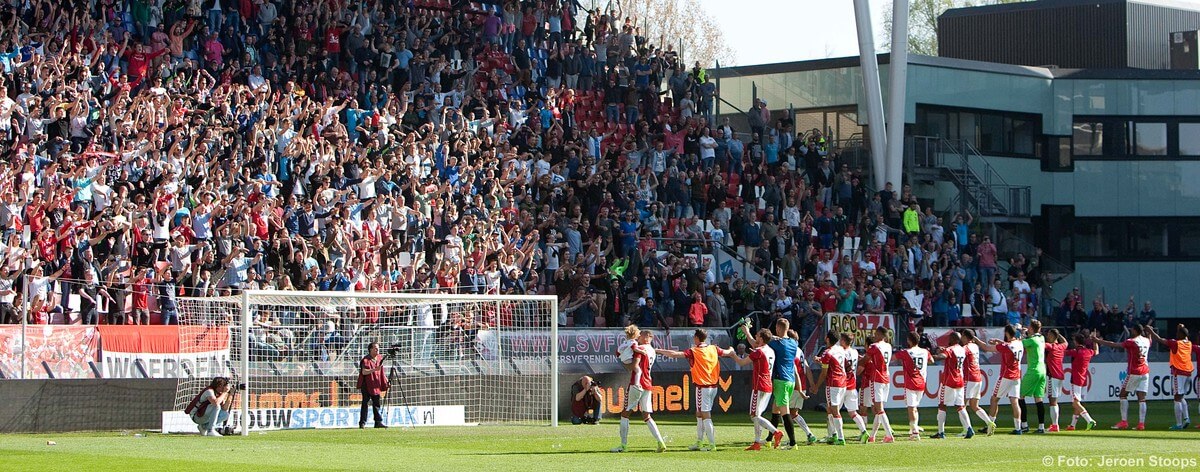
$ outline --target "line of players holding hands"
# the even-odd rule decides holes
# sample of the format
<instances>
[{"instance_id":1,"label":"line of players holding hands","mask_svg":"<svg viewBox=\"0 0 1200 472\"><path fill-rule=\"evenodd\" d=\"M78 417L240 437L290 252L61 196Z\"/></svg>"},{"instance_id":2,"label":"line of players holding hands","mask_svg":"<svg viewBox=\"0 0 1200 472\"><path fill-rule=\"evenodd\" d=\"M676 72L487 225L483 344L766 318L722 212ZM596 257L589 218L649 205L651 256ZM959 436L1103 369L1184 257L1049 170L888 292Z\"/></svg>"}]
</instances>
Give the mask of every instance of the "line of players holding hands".
<instances>
[{"instance_id":1,"label":"line of players holding hands","mask_svg":"<svg viewBox=\"0 0 1200 472\"><path fill-rule=\"evenodd\" d=\"M1071 357L1071 377L1068 389L1074 413L1067 430L1075 430L1080 417L1084 420L1083 430L1091 430L1097 424L1081 402L1090 382L1089 365L1100 344L1127 351L1128 371L1119 395L1122 420L1112 429L1128 429L1128 396L1134 392L1139 404L1138 430L1144 429L1149 373L1147 358L1152 339L1167 346L1171 353L1171 369L1175 400L1176 430L1187 428L1190 421L1183 391L1193 372L1192 347L1186 327L1178 325L1175 339L1162 339L1150 327L1133 327L1130 338L1117 344L1078 332L1071 347L1055 328L1042 335L1040 321L1020 330L1014 325L1004 327L1004 340L981 341L970 328L949 333L947 347L921 348L919 334L910 332L904 349L893 349L886 328L875 329L864 355L855 350L853 333L826 333L827 347L817 360L822 367L815 383L797 336L786 319L777 319L772 330L762 329L751 335L748 318L741 320L736 327L744 338L753 340L747 356L738 356L735 351L707 344L707 332L697 328L692 347L684 351L652 348L652 333L633 326L626 327L627 341L618 348L618 355L631 374L620 422L620 445L611 451L626 452L630 414L639 410L661 453L667 447L652 417L651 370L658 355L688 360L694 385L698 436L690 450L712 450L717 443L711 415L720 376L719 357L728 357L741 366L752 365L753 391L749 411L756 437L747 450L760 450L769 443L775 448L790 449L797 445L795 426L800 427L810 445L818 441L800 413L803 402L823 384L827 417L826 444L846 445L843 406L858 432L857 440L862 443L876 442L880 428L885 434L878 442L893 443L896 436L884 407L892 385L888 367L894 357L902 367L910 440L920 440L918 405L926 391L926 367L937 361L944 363L940 381L936 439L944 439L947 410L953 407L964 430L960 436L968 440L976 435L971 418L973 412L983 423L980 434L995 434L1000 398L1008 398L1012 410L1013 434L1029 433L1026 398L1034 398L1039 420L1035 433L1059 432L1059 398L1065 382L1064 358ZM1000 378L993 387L989 412L980 406L983 377L979 364L981 351L1000 353ZM1045 428L1045 398L1049 401L1050 427ZM1024 375L1021 370L1022 357L1028 358ZM770 420L763 415L771 407ZM872 417L869 432L866 416Z\"/></svg>"}]
</instances>

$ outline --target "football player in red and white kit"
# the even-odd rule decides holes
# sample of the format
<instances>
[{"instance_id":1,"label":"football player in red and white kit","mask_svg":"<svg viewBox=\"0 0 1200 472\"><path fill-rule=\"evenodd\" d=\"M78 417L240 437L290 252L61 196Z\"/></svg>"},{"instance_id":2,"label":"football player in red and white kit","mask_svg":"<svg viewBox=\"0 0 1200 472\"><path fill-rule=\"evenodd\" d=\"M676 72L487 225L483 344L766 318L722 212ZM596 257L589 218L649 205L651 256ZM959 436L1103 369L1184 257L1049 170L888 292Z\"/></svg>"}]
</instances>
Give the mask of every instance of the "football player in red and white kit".
<instances>
[{"instance_id":1,"label":"football player in red and white kit","mask_svg":"<svg viewBox=\"0 0 1200 472\"><path fill-rule=\"evenodd\" d=\"M945 439L946 405L955 407L963 428L963 437L967 439L974 437L975 433L972 427L969 415L965 409L965 379L964 372L967 356L967 350L961 344L961 335L953 330L948 336L949 345L933 357L944 360L939 392L938 431L932 438L937 439Z\"/></svg>"},{"instance_id":2,"label":"football player in red and white kit","mask_svg":"<svg viewBox=\"0 0 1200 472\"><path fill-rule=\"evenodd\" d=\"M980 352L979 347L973 342L976 338L974 330L968 328L960 330L960 344L965 348L966 356L963 371L965 383L964 394L968 410L975 413L985 423L984 433L990 436L994 433L995 425L983 408L979 406L983 380L982 372L979 366Z\"/></svg>"},{"instance_id":3,"label":"football player in red and white kit","mask_svg":"<svg viewBox=\"0 0 1200 472\"><path fill-rule=\"evenodd\" d=\"M1014 431L1010 434L1021 435L1020 380L1022 374L1020 366L1024 351L1024 346L1012 324L1004 327L1004 341L990 340L990 344L986 344L978 339L974 341L981 350L991 352L999 352L1001 356L1001 366L1000 379L993 391L991 399L990 413L991 423L995 423L999 407L999 400L1002 396L1008 398L1013 411Z\"/></svg>"},{"instance_id":4,"label":"football player in red and white kit","mask_svg":"<svg viewBox=\"0 0 1200 472\"><path fill-rule=\"evenodd\" d=\"M1098 345L1092 342L1082 333L1075 333L1074 338L1074 347L1066 350L1063 356L1072 358L1071 367L1072 375L1070 389L1074 412L1071 424L1067 427L1068 431L1075 431L1078 418L1082 416L1086 422L1085 430L1090 430L1095 427L1096 423L1082 404L1082 399L1091 379L1089 370L1092 357L1099 353Z\"/></svg>"},{"instance_id":5,"label":"football player in red and white kit","mask_svg":"<svg viewBox=\"0 0 1200 472\"><path fill-rule=\"evenodd\" d=\"M852 384L847 386L846 365L846 351L839 342L839 334L830 330L826 335L827 349L818 360L823 368L817 380L812 386L813 392L823 381L826 385L826 405L829 433L828 444L845 445L844 436L840 411L848 388L853 388Z\"/></svg>"},{"instance_id":6,"label":"football player in red and white kit","mask_svg":"<svg viewBox=\"0 0 1200 472\"><path fill-rule=\"evenodd\" d=\"M867 443L868 437L865 421L859 411L861 398L859 394L860 382L857 373L861 356L854 346L854 333L847 332L840 335L840 343L846 354L845 368L847 388L843 403L850 417L854 422L859 432L858 438L860 443Z\"/></svg>"},{"instance_id":7,"label":"football player in red and white kit","mask_svg":"<svg viewBox=\"0 0 1200 472\"><path fill-rule=\"evenodd\" d=\"M613 448L611 452L625 452L627 448L627 440L631 413L636 409L640 409L643 418L657 444L657 452L663 452L667 449L665 443L651 415L652 411L652 401L651 396L652 388L651 370L657 355L650 343L653 337L652 331L646 330L641 330L637 338L637 344L633 346L633 369L630 376L630 381L626 390L625 407L621 414L620 427L621 446Z\"/></svg>"},{"instance_id":8,"label":"football player in red and white kit","mask_svg":"<svg viewBox=\"0 0 1200 472\"><path fill-rule=\"evenodd\" d=\"M725 354L741 367L752 363L753 391L750 406L750 416L755 429L755 440L746 450L761 450L763 442L761 433L764 428L769 432L767 437L772 440L773 448L778 448L784 434L761 415L770 404L772 388L772 370L775 360L775 353L767 344L772 338L770 332L765 329L760 329L753 340L754 346L746 357L741 357L732 351Z\"/></svg>"},{"instance_id":9,"label":"football player in red and white kit","mask_svg":"<svg viewBox=\"0 0 1200 472\"><path fill-rule=\"evenodd\" d=\"M866 393L863 397L863 402L866 407L872 409L874 416L872 431L867 442L874 442L881 424L885 429L885 436L882 442L887 443L894 443L894 433L890 425L890 421L885 411L884 406L890 394L890 379L888 366L893 355L891 343L886 342L889 338L887 329L881 326L874 331L874 342L867 349L865 360L860 366L859 376L864 377L867 383Z\"/></svg>"},{"instance_id":10,"label":"football player in red and white kit","mask_svg":"<svg viewBox=\"0 0 1200 472\"><path fill-rule=\"evenodd\" d=\"M1136 430L1145 430L1146 404L1145 398L1148 391L1149 381L1149 368L1147 362L1147 358L1151 343L1150 339L1143 336L1146 328L1135 324L1128 329L1132 337L1120 343L1106 341L1093 334L1093 341L1101 345L1125 350L1127 354L1127 375L1119 393L1120 403L1121 421L1112 427L1112 429L1128 429L1128 394L1131 390L1136 392L1139 405L1139 419Z\"/></svg>"},{"instance_id":11,"label":"football player in red and white kit","mask_svg":"<svg viewBox=\"0 0 1200 472\"><path fill-rule=\"evenodd\" d=\"M905 402L908 412L910 431L910 439L919 441L919 415L917 409L925 393L927 365L932 361L932 356L929 351L918 346L920 338L916 332L910 332L908 336L908 348L895 353L896 357L901 363L905 380Z\"/></svg>"},{"instance_id":12,"label":"football player in red and white kit","mask_svg":"<svg viewBox=\"0 0 1200 472\"><path fill-rule=\"evenodd\" d=\"M1063 366L1064 354L1067 347L1066 340L1057 329L1049 329L1045 337L1045 353L1044 360L1046 365L1048 378L1046 392L1046 396L1049 401L1049 408L1050 424L1047 432L1058 432L1060 414L1058 400L1062 392L1065 376Z\"/></svg>"},{"instance_id":13,"label":"football player in red and white kit","mask_svg":"<svg viewBox=\"0 0 1200 472\"><path fill-rule=\"evenodd\" d=\"M804 401L809 398L808 391L808 385L812 384L811 372L803 349L797 349L794 362L796 376L794 384L794 392L789 402L789 414L794 424L800 427L805 434L809 445L816 443L816 438L812 433L806 421L800 414ZM794 330L789 329L787 333L788 337L800 343L799 334Z\"/></svg>"}]
</instances>

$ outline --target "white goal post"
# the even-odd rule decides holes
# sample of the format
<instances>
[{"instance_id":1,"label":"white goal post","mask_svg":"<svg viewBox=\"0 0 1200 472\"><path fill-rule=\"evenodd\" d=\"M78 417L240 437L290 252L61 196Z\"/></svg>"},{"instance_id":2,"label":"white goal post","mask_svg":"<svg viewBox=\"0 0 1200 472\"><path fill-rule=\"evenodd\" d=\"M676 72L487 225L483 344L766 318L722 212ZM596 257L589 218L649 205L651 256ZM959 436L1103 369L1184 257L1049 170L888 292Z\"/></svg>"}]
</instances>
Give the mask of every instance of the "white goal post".
<instances>
[{"instance_id":1,"label":"white goal post","mask_svg":"<svg viewBox=\"0 0 1200 472\"><path fill-rule=\"evenodd\" d=\"M392 388L383 395L381 408L385 425L403 426L524 423L557 426L559 406L558 299L554 296L282 291L252 290L230 297L179 298L179 312L181 325L228 326L228 340L184 339L185 344L225 346L228 354L212 361L236 383L242 383L229 424L246 436L251 430L298 428L340 428L357 426L362 396L356 386L358 363L373 342L387 358L384 365ZM174 412L164 412L164 433L197 429L181 412L212 378L191 377L178 382ZM374 412L368 409L367 428L372 426ZM193 332L210 334L225 331L206 329Z\"/></svg>"}]
</instances>

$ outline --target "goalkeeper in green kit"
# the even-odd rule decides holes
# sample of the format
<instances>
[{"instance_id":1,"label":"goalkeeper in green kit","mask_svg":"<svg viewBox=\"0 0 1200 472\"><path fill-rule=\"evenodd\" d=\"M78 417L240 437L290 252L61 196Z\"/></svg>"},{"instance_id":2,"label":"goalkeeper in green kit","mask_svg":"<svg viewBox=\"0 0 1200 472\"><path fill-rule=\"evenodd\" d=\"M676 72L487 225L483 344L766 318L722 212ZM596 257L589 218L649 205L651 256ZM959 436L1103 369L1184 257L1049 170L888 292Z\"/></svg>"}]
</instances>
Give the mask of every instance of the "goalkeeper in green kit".
<instances>
[{"instance_id":1,"label":"goalkeeper in green kit","mask_svg":"<svg viewBox=\"0 0 1200 472\"><path fill-rule=\"evenodd\" d=\"M1026 354L1027 364L1026 372L1021 380L1020 389L1021 398L1020 403L1022 412L1021 425L1022 432L1028 432L1029 428L1027 418L1028 412L1025 397L1034 397L1038 418L1038 427L1035 433L1040 434L1045 434L1045 407L1043 401L1048 381L1044 355L1045 343L1044 336L1040 333L1041 321L1033 320L1025 331L1026 337L1022 340Z\"/></svg>"}]
</instances>

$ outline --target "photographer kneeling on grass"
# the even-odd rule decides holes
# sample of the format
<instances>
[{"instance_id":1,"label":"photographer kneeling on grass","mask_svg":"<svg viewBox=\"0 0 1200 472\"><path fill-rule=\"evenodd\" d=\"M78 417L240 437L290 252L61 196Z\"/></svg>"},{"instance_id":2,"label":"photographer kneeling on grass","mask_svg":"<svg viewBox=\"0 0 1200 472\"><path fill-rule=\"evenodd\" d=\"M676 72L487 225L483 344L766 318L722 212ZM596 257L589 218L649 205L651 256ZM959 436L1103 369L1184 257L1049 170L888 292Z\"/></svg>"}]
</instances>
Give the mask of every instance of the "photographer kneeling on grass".
<instances>
[{"instance_id":1,"label":"photographer kneeling on grass","mask_svg":"<svg viewBox=\"0 0 1200 472\"><path fill-rule=\"evenodd\" d=\"M215 377L209 385L191 401L184 412L188 414L196 425L202 436L222 436L232 433L227 427L223 433L218 431L218 425L224 424L228 417L235 397L228 378L222 377Z\"/></svg>"},{"instance_id":2,"label":"photographer kneeling on grass","mask_svg":"<svg viewBox=\"0 0 1200 472\"><path fill-rule=\"evenodd\" d=\"M572 424L597 424L600 420L603 402L599 387L591 377L583 376L571 386L571 398Z\"/></svg>"}]
</instances>

